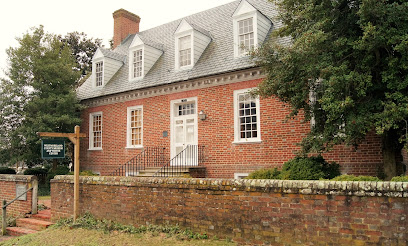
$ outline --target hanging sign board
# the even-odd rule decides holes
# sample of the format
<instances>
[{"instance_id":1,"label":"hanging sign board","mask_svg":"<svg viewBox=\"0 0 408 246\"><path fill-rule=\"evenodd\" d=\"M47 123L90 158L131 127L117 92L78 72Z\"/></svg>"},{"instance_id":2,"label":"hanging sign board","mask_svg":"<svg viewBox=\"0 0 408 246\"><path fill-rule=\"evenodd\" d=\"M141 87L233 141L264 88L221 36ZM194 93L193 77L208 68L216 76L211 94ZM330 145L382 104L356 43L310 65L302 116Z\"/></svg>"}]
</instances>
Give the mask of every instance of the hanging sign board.
<instances>
[{"instance_id":1,"label":"hanging sign board","mask_svg":"<svg viewBox=\"0 0 408 246\"><path fill-rule=\"evenodd\" d=\"M41 150L42 158L45 159L52 159L65 158L65 144L64 140L63 140L44 139L43 141L42 139Z\"/></svg>"}]
</instances>

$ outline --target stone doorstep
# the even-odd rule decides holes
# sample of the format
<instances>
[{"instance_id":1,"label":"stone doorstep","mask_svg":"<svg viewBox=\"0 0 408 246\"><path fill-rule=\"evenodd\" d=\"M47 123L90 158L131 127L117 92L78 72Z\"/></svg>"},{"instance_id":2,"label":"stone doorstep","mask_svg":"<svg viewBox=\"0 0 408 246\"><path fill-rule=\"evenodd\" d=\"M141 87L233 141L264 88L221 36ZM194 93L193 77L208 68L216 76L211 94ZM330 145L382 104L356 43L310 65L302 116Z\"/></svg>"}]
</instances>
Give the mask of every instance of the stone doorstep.
<instances>
[{"instance_id":1,"label":"stone doorstep","mask_svg":"<svg viewBox=\"0 0 408 246\"><path fill-rule=\"evenodd\" d=\"M37 215L32 215L31 218L21 218L16 220L17 227L9 227L6 229L9 236L21 236L23 235L35 233L41 230L44 230L48 227L54 223L50 223L51 215L51 211L52 210L48 209L47 210L43 210L39 211Z\"/></svg>"},{"instance_id":2,"label":"stone doorstep","mask_svg":"<svg viewBox=\"0 0 408 246\"><path fill-rule=\"evenodd\" d=\"M21 219L17 219L17 227L20 227L35 230L39 231L40 230L44 230L48 227L53 224L53 223L46 221L30 218L19 218Z\"/></svg>"},{"instance_id":3,"label":"stone doorstep","mask_svg":"<svg viewBox=\"0 0 408 246\"><path fill-rule=\"evenodd\" d=\"M50 222L51 220L51 210L48 209L46 210L37 211L39 212L36 214L31 216L31 218L32 218L44 221Z\"/></svg>"},{"instance_id":4,"label":"stone doorstep","mask_svg":"<svg viewBox=\"0 0 408 246\"><path fill-rule=\"evenodd\" d=\"M6 228L7 232L7 235L10 236L21 236L29 234L32 234L38 232L37 230L27 229L28 228L14 227L8 227Z\"/></svg>"}]
</instances>

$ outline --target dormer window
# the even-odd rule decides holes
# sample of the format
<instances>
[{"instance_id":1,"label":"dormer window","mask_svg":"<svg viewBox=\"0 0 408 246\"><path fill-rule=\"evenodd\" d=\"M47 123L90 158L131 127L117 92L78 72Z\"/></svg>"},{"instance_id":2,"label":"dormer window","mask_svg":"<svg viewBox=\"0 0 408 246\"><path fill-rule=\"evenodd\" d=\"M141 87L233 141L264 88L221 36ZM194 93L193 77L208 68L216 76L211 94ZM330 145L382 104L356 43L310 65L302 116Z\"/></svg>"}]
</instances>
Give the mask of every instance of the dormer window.
<instances>
[{"instance_id":1,"label":"dormer window","mask_svg":"<svg viewBox=\"0 0 408 246\"><path fill-rule=\"evenodd\" d=\"M239 31L238 29L239 41L239 55L247 54L246 53L246 52L254 48L255 41L254 40L253 18L250 18L239 21L238 20L238 25Z\"/></svg>"},{"instance_id":2,"label":"dormer window","mask_svg":"<svg viewBox=\"0 0 408 246\"><path fill-rule=\"evenodd\" d=\"M111 79L116 72L123 66L125 60L125 56L116 52L102 48L98 48L94 55L92 59L92 87L96 89L102 88L107 84L108 84Z\"/></svg>"},{"instance_id":3,"label":"dormer window","mask_svg":"<svg viewBox=\"0 0 408 246\"><path fill-rule=\"evenodd\" d=\"M186 20L182 20L179 25L174 34L175 38L175 70L184 70L193 68L211 41L210 34L205 30L195 25L189 24Z\"/></svg>"},{"instance_id":4,"label":"dormer window","mask_svg":"<svg viewBox=\"0 0 408 246\"><path fill-rule=\"evenodd\" d=\"M96 65L96 75L95 73L96 79L96 87L99 87L103 85L103 61L99 62L97 62Z\"/></svg>"},{"instance_id":5,"label":"dormer window","mask_svg":"<svg viewBox=\"0 0 408 246\"><path fill-rule=\"evenodd\" d=\"M179 38L179 64L180 68L186 66L191 65L191 53L192 55L191 48L191 35L190 35L183 37Z\"/></svg>"},{"instance_id":6,"label":"dormer window","mask_svg":"<svg viewBox=\"0 0 408 246\"><path fill-rule=\"evenodd\" d=\"M233 15L234 48L234 57L239 58L248 55L248 51L256 48L256 47L264 42L267 36L272 25L272 22L253 6L245 0L242 0Z\"/></svg>"},{"instance_id":7,"label":"dormer window","mask_svg":"<svg viewBox=\"0 0 408 246\"><path fill-rule=\"evenodd\" d=\"M161 45L153 42L143 37L139 34L136 34L129 48L129 81L138 81L144 78L163 53Z\"/></svg>"},{"instance_id":8,"label":"dormer window","mask_svg":"<svg viewBox=\"0 0 408 246\"><path fill-rule=\"evenodd\" d=\"M139 78L143 76L143 51L142 49L138 49L140 50L133 51L133 78Z\"/></svg>"}]
</instances>

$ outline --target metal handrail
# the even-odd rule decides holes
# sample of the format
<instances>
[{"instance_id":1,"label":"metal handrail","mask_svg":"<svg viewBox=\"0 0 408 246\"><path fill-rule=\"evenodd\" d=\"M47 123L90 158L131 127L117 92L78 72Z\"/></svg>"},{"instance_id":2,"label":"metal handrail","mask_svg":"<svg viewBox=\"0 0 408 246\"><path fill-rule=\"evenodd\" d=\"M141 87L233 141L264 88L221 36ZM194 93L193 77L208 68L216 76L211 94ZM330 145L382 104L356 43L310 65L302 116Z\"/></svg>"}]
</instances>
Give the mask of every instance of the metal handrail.
<instances>
[{"instance_id":1,"label":"metal handrail","mask_svg":"<svg viewBox=\"0 0 408 246\"><path fill-rule=\"evenodd\" d=\"M169 177L180 176L180 173L184 172L189 168L193 166L199 166L203 161L203 156L204 146L194 145L189 145L179 153L158 170L153 174L153 177Z\"/></svg>"},{"instance_id":2,"label":"metal handrail","mask_svg":"<svg viewBox=\"0 0 408 246\"><path fill-rule=\"evenodd\" d=\"M116 170L107 176L136 176L140 171L144 170L149 167L159 167L163 165L164 161L164 153L165 147L146 147L143 151L134 157Z\"/></svg>"},{"instance_id":3,"label":"metal handrail","mask_svg":"<svg viewBox=\"0 0 408 246\"><path fill-rule=\"evenodd\" d=\"M31 187L8 203L7 202L6 200L3 200L2 213L2 235L4 236L6 233L7 221L6 216L7 218L7 214L6 211L7 207L19 198L26 194L27 193L31 190L33 190L33 187Z\"/></svg>"}]
</instances>

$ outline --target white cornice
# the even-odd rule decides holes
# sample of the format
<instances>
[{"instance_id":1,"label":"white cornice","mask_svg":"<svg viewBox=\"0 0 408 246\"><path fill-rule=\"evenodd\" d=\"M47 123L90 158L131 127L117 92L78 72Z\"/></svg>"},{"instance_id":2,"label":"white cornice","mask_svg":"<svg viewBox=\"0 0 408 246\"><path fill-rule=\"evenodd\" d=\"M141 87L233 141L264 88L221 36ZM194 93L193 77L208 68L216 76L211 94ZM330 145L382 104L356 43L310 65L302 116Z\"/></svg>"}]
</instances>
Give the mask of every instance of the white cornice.
<instances>
[{"instance_id":1,"label":"white cornice","mask_svg":"<svg viewBox=\"0 0 408 246\"><path fill-rule=\"evenodd\" d=\"M260 68L258 67L249 69L232 72L198 79L194 79L186 81L178 82L167 85L158 86L149 88L135 90L107 96L91 99L82 100L82 104L88 107L93 107L125 102L134 100L159 96L182 92L222 85L230 84L240 82L259 79L265 77Z\"/></svg>"}]
</instances>

